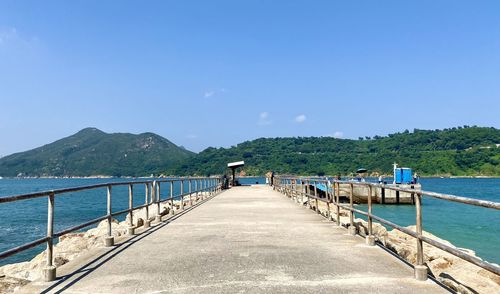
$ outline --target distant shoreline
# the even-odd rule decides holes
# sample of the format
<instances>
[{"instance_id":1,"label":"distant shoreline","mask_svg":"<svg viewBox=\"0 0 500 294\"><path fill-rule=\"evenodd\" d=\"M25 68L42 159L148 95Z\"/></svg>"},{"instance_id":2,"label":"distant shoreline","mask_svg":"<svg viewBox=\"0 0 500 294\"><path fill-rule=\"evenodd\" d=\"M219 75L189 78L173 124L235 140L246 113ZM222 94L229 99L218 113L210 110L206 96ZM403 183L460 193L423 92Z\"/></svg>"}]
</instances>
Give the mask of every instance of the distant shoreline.
<instances>
[{"instance_id":1,"label":"distant shoreline","mask_svg":"<svg viewBox=\"0 0 500 294\"><path fill-rule=\"evenodd\" d=\"M183 175L171 176L163 176L165 175L157 176L115 176L97 175L95 176L37 176L15 177L4 177L0 176L0 179L111 179L115 178L132 179L147 179L164 178L187 177L196 177L194 176L187 176ZM470 176L461 176L439 175L423 175L419 177L428 179L433 178L464 179L468 178L473 179L496 179L500 178L500 176L482 176L478 175ZM260 175L250 176L236 176L239 178L252 178L265 177L265 175ZM392 175L381 175L385 178L392 178ZM368 178L377 178L377 176L368 176ZM335 177L330 175L326 175L322 177ZM311 177L315 177L314 175L310 175Z\"/></svg>"}]
</instances>

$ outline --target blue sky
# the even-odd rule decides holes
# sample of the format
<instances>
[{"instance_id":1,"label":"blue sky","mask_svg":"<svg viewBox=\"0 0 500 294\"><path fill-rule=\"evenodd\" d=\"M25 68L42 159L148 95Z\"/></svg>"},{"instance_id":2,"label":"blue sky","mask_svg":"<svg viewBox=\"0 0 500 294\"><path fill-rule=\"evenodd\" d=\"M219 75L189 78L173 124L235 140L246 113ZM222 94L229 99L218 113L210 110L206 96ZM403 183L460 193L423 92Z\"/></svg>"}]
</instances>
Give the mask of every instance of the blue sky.
<instances>
[{"instance_id":1,"label":"blue sky","mask_svg":"<svg viewBox=\"0 0 500 294\"><path fill-rule=\"evenodd\" d=\"M33 148L72 134L85 127L96 127L108 132L155 132L188 149L200 151L209 146L231 146L243 141L261 137L306 136L334 136L348 138L388 134L406 129L434 129L463 125L500 126L500 1L203 1L0 1L0 156Z\"/></svg>"}]
</instances>

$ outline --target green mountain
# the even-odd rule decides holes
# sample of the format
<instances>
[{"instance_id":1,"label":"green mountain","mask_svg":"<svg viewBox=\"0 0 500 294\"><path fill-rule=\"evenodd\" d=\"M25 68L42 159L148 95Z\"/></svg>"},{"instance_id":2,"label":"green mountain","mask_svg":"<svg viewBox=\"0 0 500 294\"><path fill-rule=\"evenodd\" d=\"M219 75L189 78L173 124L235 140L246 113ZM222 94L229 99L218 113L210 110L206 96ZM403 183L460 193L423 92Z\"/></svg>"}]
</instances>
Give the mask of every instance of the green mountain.
<instances>
[{"instance_id":1,"label":"green mountain","mask_svg":"<svg viewBox=\"0 0 500 294\"><path fill-rule=\"evenodd\" d=\"M323 137L271 138L263 138L245 142L229 148L209 148L167 171L172 174L221 174L225 172L227 163L244 159L246 165L244 169L247 175L262 175L271 170L281 174L321 175L349 174L362 166L372 172L391 174L394 161L403 166L411 167L422 175L477 175L500 176L500 130L495 128L473 127L466 126L441 130L420 130L416 129L412 132L406 131L385 136L366 137L355 140Z\"/></svg>"},{"instance_id":2,"label":"green mountain","mask_svg":"<svg viewBox=\"0 0 500 294\"><path fill-rule=\"evenodd\" d=\"M175 145L166 139L153 133L145 133L137 135L125 133L108 134L95 128L86 128L73 135L44 146L24 152L13 154L0 159L0 176L16 176L20 174L24 176L88 176L92 175L135 176L141 176L160 172L194 155L195 154Z\"/></svg>"}]
</instances>

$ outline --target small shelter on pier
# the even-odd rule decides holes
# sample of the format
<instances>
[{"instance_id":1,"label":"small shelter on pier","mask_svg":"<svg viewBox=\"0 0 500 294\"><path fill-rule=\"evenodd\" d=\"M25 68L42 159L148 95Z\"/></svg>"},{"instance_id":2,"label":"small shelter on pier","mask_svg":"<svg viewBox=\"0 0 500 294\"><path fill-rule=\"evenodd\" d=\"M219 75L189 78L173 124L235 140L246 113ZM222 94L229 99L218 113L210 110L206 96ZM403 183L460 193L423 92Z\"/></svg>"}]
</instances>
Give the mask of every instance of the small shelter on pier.
<instances>
[{"instance_id":1,"label":"small shelter on pier","mask_svg":"<svg viewBox=\"0 0 500 294\"><path fill-rule=\"evenodd\" d=\"M236 182L235 178L236 172L235 172L237 168L245 166L244 165L244 161L237 161L239 162L228 163L228 168L230 168L232 173L232 177L231 182L232 186L234 187L237 182Z\"/></svg>"}]
</instances>

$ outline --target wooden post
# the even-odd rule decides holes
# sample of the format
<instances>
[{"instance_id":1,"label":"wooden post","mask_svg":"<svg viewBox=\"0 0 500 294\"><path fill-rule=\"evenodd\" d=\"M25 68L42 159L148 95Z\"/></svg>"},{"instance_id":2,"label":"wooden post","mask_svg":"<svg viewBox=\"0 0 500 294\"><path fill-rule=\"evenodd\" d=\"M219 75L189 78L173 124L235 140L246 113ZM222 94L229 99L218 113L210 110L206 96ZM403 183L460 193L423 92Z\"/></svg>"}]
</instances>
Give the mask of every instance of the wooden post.
<instances>
[{"instance_id":1,"label":"wooden post","mask_svg":"<svg viewBox=\"0 0 500 294\"><path fill-rule=\"evenodd\" d=\"M350 184L350 208L352 209L353 207L353 184ZM353 226L354 224L354 214L352 210L351 209L350 214L350 225Z\"/></svg>"},{"instance_id":2,"label":"wooden post","mask_svg":"<svg viewBox=\"0 0 500 294\"><path fill-rule=\"evenodd\" d=\"M198 180L196 177L194 180L194 184L195 196L198 201Z\"/></svg>"},{"instance_id":3,"label":"wooden post","mask_svg":"<svg viewBox=\"0 0 500 294\"><path fill-rule=\"evenodd\" d=\"M314 189L315 203L316 211L319 215L320 212L319 207L319 203L317 189L317 181L314 181Z\"/></svg>"},{"instance_id":4,"label":"wooden post","mask_svg":"<svg viewBox=\"0 0 500 294\"><path fill-rule=\"evenodd\" d=\"M194 206L193 205L192 192L192 181L189 177L188 179L188 187L189 195L190 203L190 207Z\"/></svg>"},{"instance_id":5,"label":"wooden post","mask_svg":"<svg viewBox=\"0 0 500 294\"><path fill-rule=\"evenodd\" d=\"M337 182L336 196L336 215L337 225L339 226L341 225L340 220L340 187L340 183Z\"/></svg>"},{"instance_id":6,"label":"wooden post","mask_svg":"<svg viewBox=\"0 0 500 294\"><path fill-rule=\"evenodd\" d=\"M414 269L415 271L415 277L417 280L424 281L427 279L427 268L424 264L423 242L421 238L423 230L422 217L422 210L421 199L422 195L418 192L415 199L416 215L416 232L418 237L416 240L417 244L417 256L416 265Z\"/></svg>"},{"instance_id":7,"label":"wooden post","mask_svg":"<svg viewBox=\"0 0 500 294\"><path fill-rule=\"evenodd\" d=\"M296 201L297 203L298 198L297 200L297 179L295 178L292 183L292 197L295 203Z\"/></svg>"},{"instance_id":8,"label":"wooden post","mask_svg":"<svg viewBox=\"0 0 500 294\"><path fill-rule=\"evenodd\" d=\"M150 203L153 204L153 203L157 203L157 214L158 216L159 214L159 209L160 211L159 202L158 204L157 201L157 192L156 181L153 181L151 188L151 199Z\"/></svg>"},{"instance_id":9,"label":"wooden post","mask_svg":"<svg viewBox=\"0 0 500 294\"><path fill-rule=\"evenodd\" d=\"M157 213L155 219L155 220L157 223L161 222L161 218L160 203L160 197L161 199L160 192L160 182L155 181L153 182L154 200L157 205Z\"/></svg>"},{"instance_id":10,"label":"wooden post","mask_svg":"<svg viewBox=\"0 0 500 294\"><path fill-rule=\"evenodd\" d=\"M55 197L54 193L50 193L48 197L48 203L47 226L47 237L46 262L46 266L43 270L43 277L46 282L54 281L56 277L56 268L53 264L53 240L54 236L53 235L54 217Z\"/></svg>"},{"instance_id":11,"label":"wooden post","mask_svg":"<svg viewBox=\"0 0 500 294\"><path fill-rule=\"evenodd\" d=\"M146 183L145 186L145 214L146 216L144 222L145 224L149 218L149 206L148 202L149 194L149 183Z\"/></svg>"},{"instance_id":12,"label":"wooden post","mask_svg":"<svg viewBox=\"0 0 500 294\"><path fill-rule=\"evenodd\" d=\"M135 228L133 224L133 184L129 184L128 186L129 198L129 211L128 215L129 217L129 221L127 231L128 235L134 235L135 231Z\"/></svg>"},{"instance_id":13,"label":"wooden post","mask_svg":"<svg viewBox=\"0 0 500 294\"><path fill-rule=\"evenodd\" d=\"M129 192L129 227L132 227L133 225L133 210L132 212L133 206L133 184L129 184L128 190Z\"/></svg>"},{"instance_id":14,"label":"wooden post","mask_svg":"<svg viewBox=\"0 0 500 294\"><path fill-rule=\"evenodd\" d=\"M368 186L368 231L369 235L372 235L372 215L371 217L372 211L372 185Z\"/></svg>"},{"instance_id":15,"label":"wooden post","mask_svg":"<svg viewBox=\"0 0 500 294\"><path fill-rule=\"evenodd\" d=\"M325 181L326 193L326 202L327 210L326 217L330 219L331 217L330 209L330 205L331 199L329 191L329 181L327 180Z\"/></svg>"},{"instance_id":16,"label":"wooden post","mask_svg":"<svg viewBox=\"0 0 500 294\"><path fill-rule=\"evenodd\" d=\"M181 202L181 210L184 210L184 180L182 180L180 181L181 187L180 185L180 190L181 198L180 196Z\"/></svg>"},{"instance_id":17,"label":"wooden post","mask_svg":"<svg viewBox=\"0 0 500 294\"><path fill-rule=\"evenodd\" d=\"M311 207L311 204L309 200L309 195L310 191L309 184L309 180L306 180L306 200L307 202L306 207L309 208Z\"/></svg>"},{"instance_id":18,"label":"wooden post","mask_svg":"<svg viewBox=\"0 0 500 294\"><path fill-rule=\"evenodd\" d=\"M421 203L421 199L420 195L416 194L418 195L416 203L416 231L419 238L422 234L422 220ZM423 265L423 242L421 239L417 238L417 265Z\"/></svg>"},{"instance_id":19,"label":"wooden post","mask_svg":"<svg viewBox=\"0 0 500 294\"><path fill-rule=\"evenodd\" d=\"M174 183L172 179L170 182L170 197L171 203L172 215L175 215L174 204L174 198L173 200L174 192Z\"/></svg>"},{"instance_id":20,"label":"wooden post","mask_svg":"<svg viewBox=\"0 0 500 294\"><path fill-rule=\"evenodd\" d=\"M372 246L376 245L375 244L375 236L373 236L373 232L372 213L372 187L370 184L368 187L368 236L366 236L366 244Z\"/></svg>"},{"instance_id":21,"label":"wooden post","mask_svg":"<svg viewBox=\"0 0 500 294\"><path fill-rule=\"evenodd\" d=\"M351 209L349 214L350 218L350 224L348 230L349 234L354 235L356 235L356 228L354 225L354 213ZM350 208L353 209L353 185L354 184L350 183Z\"/></svg>"},{"instance_id":22,"label":"wooden post","mask_svg":"<svg viewBox=\"0 0 500 294\"><path fill-rule=\"evenodd\" d=\"M305 181L303 180L301 180L301 198L300 202L301 201L300 205L303 206L304 204L304 196L306 187L305 185Z\"/></svg>"},{"instance_id":23,"label":"wooden post","mask_svg":"<svg viewBox=\"0 0 500 294\"><path fill-rule=\"evenodd\" d=\"M204 191L205 185L205 181L203 177L201 180L200 178L200 190L203 200L205 197Z\"/></svg>"},{"instance_id":24,"label":"wooden post","mask_svg":"<svg viewBox=\"0 0 500 294\"><path fill-rule=\"evenodd\" d=\"M47 242L47 257L46 264L47 262L47 267L49 267L53 266L53 234L54 212L54 202L55 198L53 193L50 193L48 199L48 213L47 232L47 236L49 239Z\"/></svg>"},{"instance_id":25,"label":"wooden post","mask_svg":"<svg viewBox=\"0 0 500 294\"><path fill-rule=\"evenodd\" d=\"M112 188L109 184L107 187L107 235L105 238L105 246L109 247L114 245L114 238L112 235L112 197L111 190Z\"/></svg>"}]
</instances>

